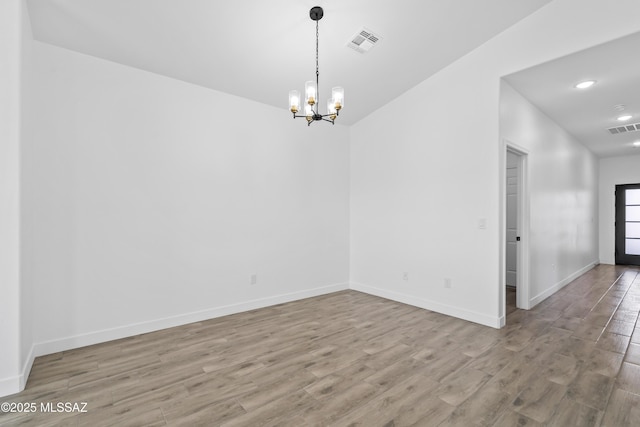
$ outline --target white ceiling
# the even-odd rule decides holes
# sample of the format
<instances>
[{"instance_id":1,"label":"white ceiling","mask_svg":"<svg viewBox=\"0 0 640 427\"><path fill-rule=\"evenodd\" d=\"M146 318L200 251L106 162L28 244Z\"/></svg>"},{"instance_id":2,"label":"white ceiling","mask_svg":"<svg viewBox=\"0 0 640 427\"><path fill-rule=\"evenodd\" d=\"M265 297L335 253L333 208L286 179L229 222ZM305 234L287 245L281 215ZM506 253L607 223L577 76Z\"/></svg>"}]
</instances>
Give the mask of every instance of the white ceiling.
<instances>
[{"instance_id":1,"label":"white ceiling","mask_svg":"<svg viewBox=\"0 0 640 427\"><path fill-rule=\"evenodd\" d=\"M550 62L539 65L511 75L505 78L515 89L528 99L557 123L567 130L599 157L605 157L640 154L640 148L633 147L632 143L640 140L640 131L613 135L606 129L625 124L640 123L640 61L637 54L640 43L640 32ZM589 89L579 90L573 86L583 80L594 80L598 82ZM623 114L628 114L633 117L627 122L617 122L617 117ZM620 112L613 107L620 104L625 105L625 110Z\"/></svg>"},{"instance_id":2,"label":"white ceiling","mask_svg":"<svg viewBox=\"0 0 640 427\"><path fill-rule=\"evenodd\" d=\"M317 4L324 8L325 16L320 22L320 97L326 99L332 86L344 86L346 103L338 122L353 124L552 0L398 0L394 1L336 0L90 0L27 0L34 36L36 40L282 108L286 112L288 90L303 90L304 82L315 77L315 23L309 19L309 9ZM640 153L631 143L640 140L640 132L611 135L606 129L618 125L615 105L625 104L625 112L633 116L629 123L640 123L640 63L636 55L640 40L639 33L507 76L505 80L600 157ZM347 43L363 25L384 38L368 53L360 54L347 47ZM591 89L580 91L574 88L575 83L587 79L599 81Z\"/></svg>"},{"instance_id":3,"label":"white ceiling","mask_svg":"<svg viewBox=\"0 0 640 427\"><path fill-rule=\"evenodd\" d=\"M279 107L286 111L289 89L303 90L304 82L315 78L315 23L309 19L309 8L321 5L325 13L320 23L320 97L326 99L332 86L343 86L345 90L345 106L338 120L345 124L353 124L549 2L551 0L375 0L228 0L27 0L34 38L40 41ZM384 38L367 54L362 55L347 47L347 42L363 25Z\"/></svg>"}]
</instances>

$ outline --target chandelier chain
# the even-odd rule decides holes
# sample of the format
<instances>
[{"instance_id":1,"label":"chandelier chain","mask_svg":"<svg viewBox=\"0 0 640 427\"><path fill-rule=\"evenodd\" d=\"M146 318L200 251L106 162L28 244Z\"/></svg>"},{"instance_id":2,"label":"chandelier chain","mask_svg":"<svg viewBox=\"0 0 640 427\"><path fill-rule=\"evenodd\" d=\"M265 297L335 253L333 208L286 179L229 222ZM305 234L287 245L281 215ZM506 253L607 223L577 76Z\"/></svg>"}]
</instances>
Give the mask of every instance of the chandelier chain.
<instances>
[{"instance_id":1,"label":"chandelier chain","mask_svg":"<svg viewBox=\"0 0 640 427\"><path fill-rule=\"evenodd\" d=\"M317 90L316 97L317 102L316 105L316 114L318 110L317 104L318 105L319 103L319 20L316 20L316 92Z\"/></svg>"}]
</instances>

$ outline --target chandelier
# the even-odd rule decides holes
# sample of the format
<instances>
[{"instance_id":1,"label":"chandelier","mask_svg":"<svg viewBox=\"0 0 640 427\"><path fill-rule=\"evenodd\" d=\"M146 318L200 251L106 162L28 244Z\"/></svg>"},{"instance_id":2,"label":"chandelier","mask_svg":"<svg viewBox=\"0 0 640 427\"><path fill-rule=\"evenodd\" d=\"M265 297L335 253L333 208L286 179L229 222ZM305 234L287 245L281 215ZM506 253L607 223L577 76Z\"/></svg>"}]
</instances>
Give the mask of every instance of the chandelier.
<instances>
[{"instance_id":1,"label":"chandelier","mask_svg":"<svg viewBox=\"0 0 640 427\"><path fill-rule=\"evenodd\" d=\"M316 6L310 9L310 18L316 22L316 81L308 81L305 83L304 104L304 114L297 114L300 110L300 103L301 99L299 91L293 90L289 92L289 106L294 118L305 117L309 125L315 121L327 121L334 124L335 120L344 104L344 90L341 86L332 88L332 98L327 101L327 114L320 115L318 111L319 99L319 57L318 52L319 40L319 21L323 16L323 10L320 6Z\"/></svg>"}]
</instances>

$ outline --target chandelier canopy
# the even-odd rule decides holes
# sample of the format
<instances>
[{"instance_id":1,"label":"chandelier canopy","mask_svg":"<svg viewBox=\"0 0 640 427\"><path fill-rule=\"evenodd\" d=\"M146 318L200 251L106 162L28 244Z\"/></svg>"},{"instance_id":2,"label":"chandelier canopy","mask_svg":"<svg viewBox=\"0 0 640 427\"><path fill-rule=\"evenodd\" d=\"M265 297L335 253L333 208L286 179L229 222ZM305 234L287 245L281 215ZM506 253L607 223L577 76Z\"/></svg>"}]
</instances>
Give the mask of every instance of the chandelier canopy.
<instances>
[{"instance_id":1,"label":"chandelier canopy","mask_svg":"<svg viewBox=\"0 0 640 427\"><path fill-rule=\"evenodd\" d=\"M318 110L319 100L319 57L318 53L319 39L319 21L323 16L323 10L320 6L316 6L310 9L310 18L316 22L316 81L308 81L305 83L304 100L304 114L296 114L300 111L301 103L300 91L295 90L289 91L289 106L294 118L302 117L306 118L308 125L315 121L326 121L335 124L335 120L344 105L344 90L341 86L332 88L332 97L327 102L327 114L319 114Z\"/></svg>"}]
</instances>

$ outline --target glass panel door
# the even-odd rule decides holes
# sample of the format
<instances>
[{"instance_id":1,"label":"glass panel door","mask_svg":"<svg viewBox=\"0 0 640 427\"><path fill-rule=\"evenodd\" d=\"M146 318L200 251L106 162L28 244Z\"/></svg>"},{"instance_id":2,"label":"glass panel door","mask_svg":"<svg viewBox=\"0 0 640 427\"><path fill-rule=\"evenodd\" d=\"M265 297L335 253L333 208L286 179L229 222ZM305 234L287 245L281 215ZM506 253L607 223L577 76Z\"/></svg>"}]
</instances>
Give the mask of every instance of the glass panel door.
<instances>
[{"instance_id":1,"label":"glass panel door","mask_svg":"<svg viewBox=\"0 0 640 427\"><path fill-rule=\"evenodd\" d=\"M640 189L625 189L625 255L640 255L640 206Z\"/></svg>"},{"instance_id":2,"label":"glass panel door","mask_svg":"<svg viewBox=\"0 0 640 427\"><path fill-rule=\"evenodd\" d=\"M631 265L640 265L640 184L616 185L616 212L615 235L615 256L616 264Z\"/></svg>"}]
</instances>

